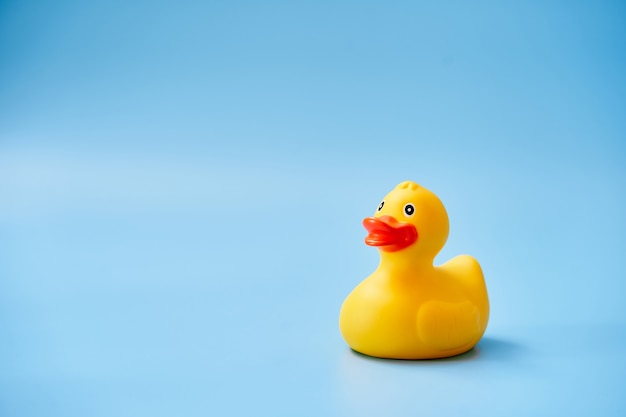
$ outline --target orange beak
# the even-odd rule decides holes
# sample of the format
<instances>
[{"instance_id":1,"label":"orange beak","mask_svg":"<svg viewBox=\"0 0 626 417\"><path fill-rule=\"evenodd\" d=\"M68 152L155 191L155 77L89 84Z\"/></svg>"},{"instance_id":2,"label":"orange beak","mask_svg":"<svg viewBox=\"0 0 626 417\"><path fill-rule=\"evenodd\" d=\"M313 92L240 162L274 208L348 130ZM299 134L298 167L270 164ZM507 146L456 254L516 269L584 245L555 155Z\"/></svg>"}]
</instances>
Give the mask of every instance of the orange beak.
<instances>
[{"instance_id":1,"label":"orange beak","mask_svg":"<svg viewBox=\"0 0 626 417\"><path fill-rule=\"evenodd\" d=\"M386 215L378 217L368 217L363 220L363 225L368 232L365 242L367 245L381 247L381 249L390 252L401 250L411 245L417 241L418 235L417 229L412 224L399 222L391 216Z\"/></svg>"}]
</instances>

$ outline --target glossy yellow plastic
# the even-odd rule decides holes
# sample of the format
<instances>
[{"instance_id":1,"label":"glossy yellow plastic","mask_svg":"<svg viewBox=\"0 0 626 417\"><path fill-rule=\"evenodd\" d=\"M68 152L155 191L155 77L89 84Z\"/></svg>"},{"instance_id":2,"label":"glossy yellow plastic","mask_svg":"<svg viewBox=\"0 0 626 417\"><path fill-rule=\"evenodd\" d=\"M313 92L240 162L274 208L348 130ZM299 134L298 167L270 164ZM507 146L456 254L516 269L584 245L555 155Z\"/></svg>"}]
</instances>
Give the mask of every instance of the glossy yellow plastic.
<instances>
[{"instance_id":1,"label":"glossy yellow plastic","mask_svg":"<svg viewBox=\"0 0 626 417\"><path fill-rule=\"evenodd\" d=\"M460 255L439 266L433 266L434 258L443 247L448 237L449 227L448 215L442 203L435 194L413 182L407 181L401 183L384 198L373 217L364 219L363 223L367 230L366 244L380 248L380 263L377 269L351 292L342 305L339 322L341 332L348 345L356 351L370 356L399 359L428 359L448 357L463 353L473 348L484 334L489 319L489 301L481 267L475 259L468 255Z\"/></svg>"}]
</instances>

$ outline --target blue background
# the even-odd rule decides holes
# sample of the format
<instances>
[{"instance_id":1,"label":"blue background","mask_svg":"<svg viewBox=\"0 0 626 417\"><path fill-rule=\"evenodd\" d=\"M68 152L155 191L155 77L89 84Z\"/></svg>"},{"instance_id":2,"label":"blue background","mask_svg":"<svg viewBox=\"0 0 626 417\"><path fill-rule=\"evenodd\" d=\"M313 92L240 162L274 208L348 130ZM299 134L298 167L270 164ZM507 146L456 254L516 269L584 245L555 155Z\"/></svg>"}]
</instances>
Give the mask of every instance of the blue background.
<instances>
[{"instance_id":1,"label":"blue background","mask_svg":"<svg viewBox=\"0 0 626 417\"><path fill-rule=\"evenodd\" d=\"M308 2L62 1L0 2L0 416L412 415L626 415L626 307L626 218L626 4L617 1L433 2L312 1ZM338 330L338 314L343 298L378 265L378 253L363 244L362 218L372 214L382 196L405 179L413 179L440 195L451 217L451 236L438 261L463 253L473 254L483 265L492 304L492 317L483 341L468 354L450 360L418 362L374 360L349 351Z\"/></svg>"}]
</instances>

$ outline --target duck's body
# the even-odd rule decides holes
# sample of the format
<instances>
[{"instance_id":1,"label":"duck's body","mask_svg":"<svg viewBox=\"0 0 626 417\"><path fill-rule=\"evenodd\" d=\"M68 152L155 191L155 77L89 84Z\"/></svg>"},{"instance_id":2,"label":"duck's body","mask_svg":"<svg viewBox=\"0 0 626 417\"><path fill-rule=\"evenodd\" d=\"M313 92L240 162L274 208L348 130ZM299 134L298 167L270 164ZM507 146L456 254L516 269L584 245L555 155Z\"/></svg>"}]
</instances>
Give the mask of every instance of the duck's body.
<instances>
[{"instance_id":1,"label":"duck's body","mask_svg":"<svg viewBox=\"0 0 626 417\"><path fill-rule=\"evenodd\" d=\"M379 267L353 290L343 303L340 315L340 329L346 341L354 350L371 356L400 359L428 359L452 356L468 351L480 340L486 328L489 315L489 302L481 268L475 259L467 255L458 256L440 266L433 266L432 260L447 238L447 215L443 206L433 194L411 182L401 184L386 197L375 216L364 221L369 233L366 243L381 248L381 261ZM406 208L409 204L414 208L406 223L399 222L398 206Z\"/></svg>"}]
</instances>

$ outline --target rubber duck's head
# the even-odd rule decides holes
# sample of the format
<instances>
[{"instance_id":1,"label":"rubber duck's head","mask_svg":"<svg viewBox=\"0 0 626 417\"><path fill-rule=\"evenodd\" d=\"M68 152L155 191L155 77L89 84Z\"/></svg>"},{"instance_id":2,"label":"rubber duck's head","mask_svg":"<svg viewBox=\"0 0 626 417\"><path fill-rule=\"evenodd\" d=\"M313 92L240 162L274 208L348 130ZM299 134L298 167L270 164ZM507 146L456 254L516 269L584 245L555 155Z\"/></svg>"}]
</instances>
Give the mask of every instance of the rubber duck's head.
<instances>
[{"instance_id":1,"label":"rubber duck's head","mask_svg":"<svg viewBox=\"0 0 626 417\"><path fill-rule=\"evenodd\" d=\"M409 252L418 256L425 256L433 258L443 247L447 239L449 230L449 222L447 213L442 203L435 194L423 187L411 181L406 181L401 183L380 201L374 216L363 219L363 224L368 233L365 241L366 245L374 246L385 252Z\"/></svg>"}]
</instances>

